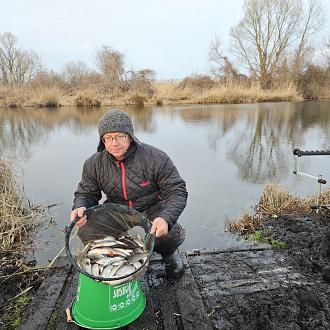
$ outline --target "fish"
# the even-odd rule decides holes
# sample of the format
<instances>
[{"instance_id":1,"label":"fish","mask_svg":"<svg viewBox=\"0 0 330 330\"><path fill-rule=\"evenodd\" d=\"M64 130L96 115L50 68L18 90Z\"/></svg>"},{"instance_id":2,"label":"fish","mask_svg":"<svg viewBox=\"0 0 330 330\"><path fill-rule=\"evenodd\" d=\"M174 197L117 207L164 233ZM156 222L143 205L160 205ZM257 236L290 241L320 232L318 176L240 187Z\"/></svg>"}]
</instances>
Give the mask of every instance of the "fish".
<instances>
[{"instance_id":1,"label":"fish","mask_svg":"<svg viewBox=\"0 0 330 330\"><path fill-rule=\"evenodd\" d=\"M118 255L126 256L130 256L131 254L132 252L133 254L133 250L129 249L113 248L114 252L120 254Z\"/></svg>"},{"instance_id":2,"label":"fish","mask_svg":"<svg viewBox=\"0 0 330 330\"><path fill-rule=\"evenodd\" d=\"M91 269L92 265L91 264L90 259L86 258L84 258L80 264L80 265L87 273L91 273Z\"/></svg>"},{"instance_id":3,"label":"fish","mask_svg":"<svg viewBox=\"0 0 330 330\"><path fill-rule=\"evenodd\" d=\"M117 257L105 257L101 259L97 260L96 259L96 263L98 263L98 264L103 266L104 267L108 266L106 265L114 264L114 263L123 261L126 259L123 257L119 256Z\"/></svg>"},{"instance_id":4,"label":"fish","mask_svg":"<svg viewBox=\"0 0 330 330\"><path fill-rule=\"evenodd\" d=\"M136 244L138 244L141 248L145 248L145 245L140 235L139 234L138 232L136 235L132 237L132 238Z\"/></svg>"},{"instance_id":5,"label":"fish","mask_svg":"<svg viewBox=\"0 0 330 330\"><path fill-rule=\"evenodd\" d=\"M146 259L146 255L144 253L140 253L138 254L134 254L128 257L128 263L132 263L132 264L138 261L143 260L145 261Z\"/></svg>"},{"instance_id":6,"label":"fish","mask_svg":"<svg viewBox=\"0 0 330 330\"><path fill-rule=\"evenodd\" d=\"M96 263L101 266L104 267L105 267L112 263L113 262L111 257L103 257L103 258L96 260Z\"/></svg>"},{"instance_id":7,"label":"fish","mask_svg":"<svg viewBox=\"0 0 330 330\"><path fill-rule=\"evenodd\" d=\"M108 236L102 239L93 240L88 242L77 257L77 263L84 271L96 277L105 279L104 282L109 284L114 283L120 284L122 279L114 280L117 278L128 277L146 264L147 257L149 253L141 236L138 234L131 236L126 232L125 234L118 237ZM110 281L106 279L114 279Z\"/></svg>"},{"instance_id":8,"label":"fish","mask_svg":"<svg viewBox=\"0 0 330 330\"><path fill-rule=\"evenodd\" d=\"M114 266L113 265L109 265L103 269L100 275L103 277L108 278Z\"/></svg>"},{"instance_id":9,"label":"fish","mask_svg":"<svg viewBox=\"0 0 330 330\"><path fill-rule=\"evenodd\" d=\"M142 261L138 261L136 262L135 263L134 261L133 266L137 269L141 267L143 263L140 262Z\"/></svg>"},{"instance_id":10,"label":"fish","mask_svg":"<svg viewBox=\"0 0 330 330\"><path fill-rule=\"evenodd\" d=\"M95 243L100 243L110 241L115 241L116 239L115 237L111 236L107 236L101 239L98 239L91 242Z\"/></svg>"},{"instance_id":11,"label":"fish","mask_svg":"<svg viewBox=\"0 0 330 330\"><path fill-rule=\"evenodd\" d=\"M124 264L126 265L123 265L116 271L115 276L116 277L128 276L129 275L135 271L136 270L134 266L128 264Z\"/></svg>"},{"instance_id":12,"label":"fish","mask_svg":"<svg viewBox=\"0 0 330 330\"><path fill-rule=\"evenodd\" d=\"M96 264L93 264L91 268L91 272L93 276L99 276L99 265L95 263Z\"/></svg>"},{"instance_id":13,"label":"fish","mask_svg":"<svg viewBox=\"0 0 330 330\"><path fill-rule=\"evenodd\" d=\"M134 240L129 237L125 235L119 238L120 241L124 243L129 247L134 249L139 247L139 246Z\"/></svg>"},{"instance_id":14,"label":"fish","mask_svg":"<svg viewBox=\"0 0 330 330\"><path fill-rule=\"evenodd\" d=\"M103 248L94 248L90 250L87 254L87 256L95 259L99 259L103 257L104 256L111 256L109 257L116 256L126 256L130 255L129 252L125 252L129 250L105 247Z\"/></svg>"},{"instance_id":15,"label":"fish","mask_svg":"<svg viewBox=\"0 0 330 330\"><path fill-rule=\"evenodd\" d=\"M114 277L116 274L118 270L125 262L122 262L122 263L118 265L113 267L109 274L109 278Z\"/></svg>"},{"instance_id":16,"label":"fish","mask_svg":"<svg viewBox=\"0 0 330 330\"><path fill-rule=\"evenodd\" d=\"M107 241L101 242L94 244L91 245L91 248L95 248L112 247L127 247L127 245L126 244L116 240L112 241Z\"/></svg>"}]
</instances>

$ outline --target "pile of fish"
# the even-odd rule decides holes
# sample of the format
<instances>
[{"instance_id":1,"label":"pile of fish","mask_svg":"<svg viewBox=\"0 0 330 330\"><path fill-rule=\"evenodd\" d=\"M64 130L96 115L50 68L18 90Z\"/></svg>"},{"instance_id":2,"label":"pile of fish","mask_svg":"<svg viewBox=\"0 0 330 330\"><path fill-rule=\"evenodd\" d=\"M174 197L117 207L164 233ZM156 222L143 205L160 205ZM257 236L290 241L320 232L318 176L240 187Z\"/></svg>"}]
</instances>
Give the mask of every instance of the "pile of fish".
<instances>
[{"instance_id":1,"label":"pile of fish","mask_svg":"<svg viewBox=\"0 0 330 330\"><path fill-rule=\"evenodd\" d=\"M145 262L147 258L148 252L140 235L138 234L133 236L123 235L117 238L110 236L108 236L102 239L92 241L87 244L77 258L78 265L84 270L91 275L106 278L116 278L126 276L128 276L141 267Z\"/></svg>"}]
</instances>

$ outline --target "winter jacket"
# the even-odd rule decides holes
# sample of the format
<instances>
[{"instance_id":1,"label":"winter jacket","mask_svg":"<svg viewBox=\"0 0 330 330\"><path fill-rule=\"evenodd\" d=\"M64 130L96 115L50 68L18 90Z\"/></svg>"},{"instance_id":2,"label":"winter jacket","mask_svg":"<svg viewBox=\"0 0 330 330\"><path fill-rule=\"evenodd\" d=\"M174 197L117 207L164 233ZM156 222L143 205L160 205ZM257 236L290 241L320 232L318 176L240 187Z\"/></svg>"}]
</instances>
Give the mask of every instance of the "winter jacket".
<instances>
[{"instance_id":1,"label":"winter jacket","mask_svg":"<svg viewBox=\"0 0 330 330\"><path fill-rule=\"evenodd\" d=\"M102 196L101 191L106 195L106 202L125 204L138 211L142 212L157 204L161 204L162 207L158 216L163 217L168 223L170 227L176 222L186 205L188 195L185 182L180 176L175 166L166 153L152 146L145 144L132 142L122 161L117 160L105 150L96 153L86 160L83 167L82 178L75 193L73 209L83 206L87 208L97 205Z\"/></svg>"}]
</instances>

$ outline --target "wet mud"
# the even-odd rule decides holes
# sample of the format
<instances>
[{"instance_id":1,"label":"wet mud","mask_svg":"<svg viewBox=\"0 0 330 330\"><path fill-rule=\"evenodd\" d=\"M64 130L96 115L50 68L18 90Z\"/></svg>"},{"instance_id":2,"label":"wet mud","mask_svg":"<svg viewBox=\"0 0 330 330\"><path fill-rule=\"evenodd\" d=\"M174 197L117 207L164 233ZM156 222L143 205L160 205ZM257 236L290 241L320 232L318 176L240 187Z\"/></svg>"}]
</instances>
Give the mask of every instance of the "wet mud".
<instances>
[{"instance_id":1,"label":"wet mud","mask_svg":"<svg viewBox=\"0 0 330 330\"><path fill-rule=\"evenodd\" d=\"M262 228L269 236L287 243L287 249L274 249L256 252L252 256L250 252L238 253L211 260L205 260L203 272L197 263L192 265L194 275L202 294L205 306L211 321L213 329L324 329L330 329L330 217L325 215L283 215L278 218L267 221ZM205 273L205 269L208 274L218 272L210 281L200 273ZM209 263L217 265L217 269L211 267Z\"/></svg>"},{"instance_id":2,"label":"wet mud","mask_svg":"<svg viewBox=\"0 0 330 330\"><path fill-rule=\"evenodd\" d=\"M43 278L40 271L28 271L29 268L35 266L35 260L27 261L24 256L20 251L0 251L0 329L15 329L24 311L24 304L29 302L29 301L40 285ZM27 294L19 295L26 290Z\"/></svg>"}]
</instances>

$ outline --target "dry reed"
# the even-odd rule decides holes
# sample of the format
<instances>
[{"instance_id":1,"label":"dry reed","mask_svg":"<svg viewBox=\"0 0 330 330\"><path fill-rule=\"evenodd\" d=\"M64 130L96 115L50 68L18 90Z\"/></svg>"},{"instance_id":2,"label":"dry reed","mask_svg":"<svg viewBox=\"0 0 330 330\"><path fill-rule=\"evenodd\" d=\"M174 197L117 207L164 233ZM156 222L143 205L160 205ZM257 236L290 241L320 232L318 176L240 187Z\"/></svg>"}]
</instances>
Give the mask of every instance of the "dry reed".
<instances>
[{"instance_id":1,"label":"dry reed","mask_svg":"<svg viewBox=\"0 0 330 330\"><path fill-rule=\"evenodd\" d=\"M313 212L311 206L317 204L316 197L302 198L293 194L291 194L284 188L274 183L268 183L265 187L258 204L255 206L252 214L248 214L247 212L243 212L238 218L228 220L226 223L227 228L231 231L239 232L241 234L248 234L257 230L262 224L263 220L271 217L276 218L281 215L286 214L298 214L296 213L304 214ZM320 204L330 204L330 188L322 191L320 199Z\"/></svg>"},{"instance_id":2,"label":"dry reed","mask_svg":"<svg viewBox=\"0 0 330 330\"><path fill-rule=\"evenodd\" d=\"M133 89L125 91L119 91L115 89L109 91L100 83L91 84L88 86L83 85L68 89L60 85L49 86L35 85L28 84L18 87L0 86L0 107L40 106L49 104L69 106L72 105L95 105L100 103L105 106L110 105L136 104L136 99L135 95L141 96L139 100L143 99L143 103L147 105L162 101L162 104L233 103L250 103L272 101L290 101L302 99L299 95L294 85L289 83L284 83L279 87L267 90L262 89L257 82L245 81L222 81L208 80L204 79L186 80L159 81L150 82L150 89L153 93L146 93Z\"/></svg>"},{"instance_id":3,"label":"dry reed","mask_svg":"<svg viewBox=\"0 0 330 330\"><path fill-rule=\"evenodd\" d=\"M21 244L29 231L40 223L42 216L42 212L37 208L30 207L28 206L21 187L21 182L19 176L15 173L13 164L4 160L0 160L0 249L3 250L17 249L17 245Z\"/></svg>"}]
</instances>

